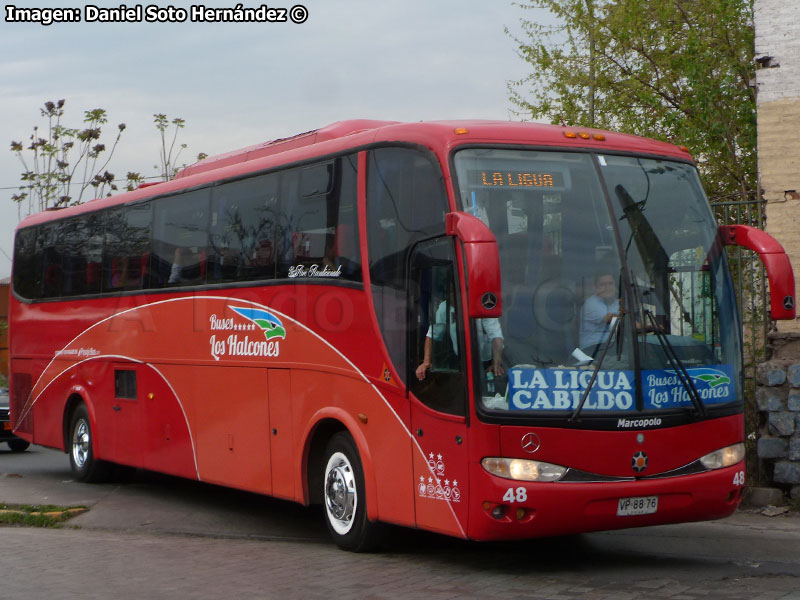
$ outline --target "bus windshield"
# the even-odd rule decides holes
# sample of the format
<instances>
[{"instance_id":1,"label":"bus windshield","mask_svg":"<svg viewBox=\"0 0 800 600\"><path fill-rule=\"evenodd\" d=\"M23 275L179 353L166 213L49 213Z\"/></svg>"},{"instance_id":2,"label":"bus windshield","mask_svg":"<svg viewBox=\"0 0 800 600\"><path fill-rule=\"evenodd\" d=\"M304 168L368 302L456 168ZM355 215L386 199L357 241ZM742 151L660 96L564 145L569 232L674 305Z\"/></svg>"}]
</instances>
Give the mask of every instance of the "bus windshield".
<instances>
[{"instance_id":1,"label":"bus windshield","mask_svg":"<svg viewBox=\"0 0 800 600\"><path fill-rule=\"evenodd\" d=\"M499 322L503 333L502 375L485 364L480 365L480 405L483 411L521 417L565 418L579 411L582 418L615 414L622 423L633 413L662 414L737 408L741 402L739 325L732 285L717 236L717 227L693 165L670 160L584 152L560 152L495 148L457 150L454 160L461 209L483 220L496 235L501 261L503 315ZM475 320L472 338L482 344L483 323Z\"/></svg>"}]
</instances>

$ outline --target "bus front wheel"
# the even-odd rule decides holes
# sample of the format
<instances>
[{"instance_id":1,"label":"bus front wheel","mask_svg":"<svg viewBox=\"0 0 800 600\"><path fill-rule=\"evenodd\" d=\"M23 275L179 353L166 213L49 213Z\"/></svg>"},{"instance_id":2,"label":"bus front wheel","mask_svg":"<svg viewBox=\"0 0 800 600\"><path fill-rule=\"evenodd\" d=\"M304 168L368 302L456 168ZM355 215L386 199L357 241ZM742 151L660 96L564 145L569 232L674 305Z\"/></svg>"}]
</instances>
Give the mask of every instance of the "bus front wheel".
<instances>
[{"instance_id":1,"label":"bus front wheel","mask_svg":"<svg viewBox=\"0 0 800 600\"><path fill-rule=\"evenodd\" d=\"M369 521L367 517L364 475L357 448L351 436L344 432L338 432L330 440L327 446L323 479L323 490L324 506L327 526L336 544L343 549L356 552L364 552L372 550L377 546L379 535L379 528L377 523Z\"/></svg>"},{"instance_id":2,"label":"bus front wheel","mask_svg":"<svg viewBox=\"0 0 800 600\"><path fill-rule=\"evenodd\" d=\"M106 480L110 476L111 465L95 458L93 440L90 422L86 406L82 404L76 408L71 417L68 442L70 446L68 450L70 461L71 471L76 480L84 482L97 482Z\"/></svg>"}]
</instances>

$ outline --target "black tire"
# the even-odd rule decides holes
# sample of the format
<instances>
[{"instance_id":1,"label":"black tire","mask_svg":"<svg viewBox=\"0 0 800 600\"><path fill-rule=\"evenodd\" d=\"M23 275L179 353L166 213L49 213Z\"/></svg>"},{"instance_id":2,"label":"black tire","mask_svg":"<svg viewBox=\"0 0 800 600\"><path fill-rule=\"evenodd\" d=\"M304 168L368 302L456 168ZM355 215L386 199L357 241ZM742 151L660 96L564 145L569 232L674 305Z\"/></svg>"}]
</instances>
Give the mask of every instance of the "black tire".
<instances>
[{"instance_id":1,"label":"black tire","mask_svg":"<svg viewBox=\"0 0 800 600\"><path fill-rule=\"evenodd\" d=\"M12 452L17 453L23 452L29 448L30 444L28 441L19 439L21 440L8 440L7 442L9 447Z\"/></svg>"},{"instance_id":2,"label":"black tire","mask_svg":"<svg viewBox=\"0 0 800 600\"><path fill-rule=\"evenodd\" d=\"M76 480L89 483L107 481L110 475L112 464L95 459L91 426L86 406L82 404L75 408L71 416L67 442L67 447L72 473Z\"/></svg>"},{"instance_id":3,"label":"black tire","mask_svg":"<svg viewBox=\"0 0 800 600\"><path fill-rule=\"evenodd\" d=\"M363 470L357 448L351 436L345 432L338 432L328 442L325 454L322 471L323 500L326 523L333 539L340 548L355 552L369 552L377 547L380 536L379 523L368 521Z\"/></svg>"}]
</instances>

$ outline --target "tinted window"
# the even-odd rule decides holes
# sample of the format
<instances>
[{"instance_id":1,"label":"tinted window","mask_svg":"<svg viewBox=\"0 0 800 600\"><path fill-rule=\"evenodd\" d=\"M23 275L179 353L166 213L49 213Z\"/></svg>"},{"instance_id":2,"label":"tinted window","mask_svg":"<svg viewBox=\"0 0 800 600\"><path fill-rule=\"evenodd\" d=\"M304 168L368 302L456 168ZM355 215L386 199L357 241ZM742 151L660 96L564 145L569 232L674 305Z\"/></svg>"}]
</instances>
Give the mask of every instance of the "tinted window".
<instances>
[{"instance_id":1,"label":"tinted window","mask_svg":"<svg viewBox=\"0 0 800 600\"><path fill-rule=\"evenodd\" d=\"M210 228L209 281L226 281L260 279L272 279L275 275L275 241L279 175L271 174L219 186L213 190Z\"/></svg>"},{"instance_id":2,"label":"tinted window","mask_svg":"<svg viewBox=\"0 0 800 600\"><path fill-rule=\"evenodd\" d=\"M357 155L351 155L329 162L289 171L283 174L281 185L281 198L282 208L279 232L279 276L294 278L317 278L361 280L357 219Z\"/></svg>"},{"instance_id":3,"label":"tinted window","mask_svg":"<svg viewBox=\"0 0 800 600\"><path fill-rule=\"evenodd\" d=\"M103 234L100 216L95 214L61 221L23 230L18 233L15 245L14 274L14 288L21 296L33 299L96 293L100 291L100 264L102 260Z\"/></svg>"},{"instance_id":4,"label":"tinted window","mask_svg":"<svg viewBox=\"0 0 800 600\"><path fill-rule=\"evenodd\" d=\"M149 203L112 210L105 214L105 243L103 277L103 290L108 291L133 290L148 287L149 280L151 212Z\"/></svg>"},{"instance_id":5,"label":"tinted window","mask_svg":"<svg viewBox=\"0 0 800 600\"><path fill-rule=\"evenodd\" d=\"M61 294L62 270L60 247L57 245L58 223L52 223L40 227L36 238L35 253L41 257L42 265L40 293L38 297L45 298L57 297Z\"/></svg>"},{"instance_id":6,"label":"tinted window","mask_svg":"<svg viewBox=\"0 0 800 600\"><path fill-rule=\"evenodd\" d=\"M416 150L401 148L382 148L370 153L368 177L368 192L367 211L369 234L370 272L374 284L378 282L400 289L405 288L405 268L408 251L416 240L443 232L447 203L442 177L438 165L427 155Z\"/></svg>"},{"instance_id":7,"label":"tinted window","mask_svg":"<svg viewBox=\"0 0 800 600\"><path fill-rule=\"evenodd\" d=\"M14 279L14 290L22 297L34 299L40 297L42 268L41 255L37 253L36 242L37 228L26 228L18 231L16 235L13 267Z\"/></svg>"},{"instance_id":8,"label":"tinted window","mask_svg":"<svg viewBox=\"0 0 800 600\"><path fill-rule=\"evenodd\" d=\"M180 285L194 285L202 283L205 279L207 263L209 214L209 189L203 189L189 192L181 195L158 200L155 204L153 254L151 265L151 287L157 287Z\"/></svg>"},{"instance_id":9,"label":"tinted window","mask_svg":"<svg viewBox=\"0 0 800 600\"><path fill-rule=\"evenodd\" d=\"M136 400L137 398L137 386L136 371L132 370L115 370L115 398L131 399Z\"/></svg>"},{"instance_id":10,"label":"tinted window","mask_svg":"<svg viewBox=\"0 0 800 600\"><path fill-rule=\"evenodd\" d=\"M389 353L399 374L406 376L406 336L407 296L406 267L409 253L416 241L444 232L444 218L447 211L447 202L441 173L437 164L428 155L416 150L404 148L382 148L370 152L367 186L367 211L369 259L373 298L377 318Z\"/></svg>"},{"instance_id":11,"label":"tinted window","mask_svg":"<svg viewBox=\"0 0 800 600\"><path fill-rule=\"evenodd\" d=\"M422 402L437 411L460 415L465 415L466 384L464 363L463 331L455 264L455 254L452 239L445 237L417 245L411 257L411 273L409 338L411 345L410 369L417 372L410 377L409 388Z\"/></svg>"},{"instance_id":12,"label":"tinted window","mask_svg":"<svg viewBox=\"0 0 800 600\"><path fill-rule=\"evenodd\" d=\"M170 196L154 201L92 213L19 231L15 243L15 290L24 297L36 299L219 282L271 279L275 276L361 280L361 267L357 212L357 154L302 167Z\"/></svg>"}]
</instances>

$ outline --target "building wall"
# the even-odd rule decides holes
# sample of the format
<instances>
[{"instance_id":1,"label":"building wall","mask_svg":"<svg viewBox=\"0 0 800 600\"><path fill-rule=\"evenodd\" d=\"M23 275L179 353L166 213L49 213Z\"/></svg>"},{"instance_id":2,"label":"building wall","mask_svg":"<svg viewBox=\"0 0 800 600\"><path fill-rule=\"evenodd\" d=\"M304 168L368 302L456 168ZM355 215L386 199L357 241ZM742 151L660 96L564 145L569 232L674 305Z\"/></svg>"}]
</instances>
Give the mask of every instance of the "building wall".
<instances>
[{"instance_id":1,"label":"building wall","mask_svg":"<svg viewBox=\"0 0 800 600\"><path fill-rule=\"evenodd\" d=\"M755 0L755 44L757 67L758 155L760 184L766 201L767 231L785 247L795 270L796 285L800 284L800 2L783 0ZM780 331L800 332L800 318L792 323L781 322L777 325Z\"/></svg>"}]
</instances>

